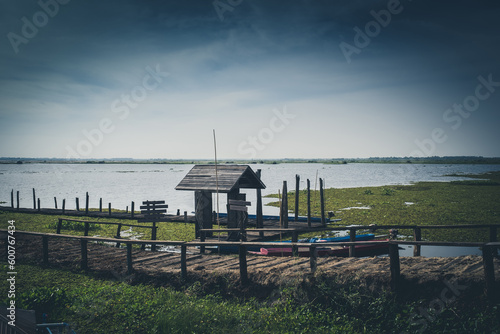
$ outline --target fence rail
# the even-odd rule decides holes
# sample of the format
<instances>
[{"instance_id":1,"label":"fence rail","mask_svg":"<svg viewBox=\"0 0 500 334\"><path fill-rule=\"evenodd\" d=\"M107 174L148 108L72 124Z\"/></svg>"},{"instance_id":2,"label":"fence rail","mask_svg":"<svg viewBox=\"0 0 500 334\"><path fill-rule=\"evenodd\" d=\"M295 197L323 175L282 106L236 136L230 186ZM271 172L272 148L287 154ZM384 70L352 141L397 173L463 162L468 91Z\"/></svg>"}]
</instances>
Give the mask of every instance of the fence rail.
<instances>
[{"instance_id":1,"label":"fence rail","mask_svg":"<svg viewBox=\"0 0 500 334\"><path fill-rule=\"evenodd\" d=\"M389 249L391 282L391 289L396 293L400 291L401 279L400 274L399 245L442 246L482 247L483 266L484 266L486 294L490 300L495 298L495 277L493 257L493 250L500 248L500 242L479 243L410 241L403 241L392 240L388 241L369 241L347 242L309 243L301 243L293 242L287 245L294 247L308 247L310 252L310 269L313 274L317 268L317 247L334 246L348 246L352 247L356 245L384 244L388 245ZM237 246L239 249L239 263L240 279L243 284L248 283L247 260L247 247L253 246L282 247L283 243L273 242L262 242L196 241L187 242L179 241L139 240L130 240L124 239L120 241L126 245L127 251L127 273L133 273L132 250L132 244L142 245L151 244L177 246L181 246L180 262L181 268L181 280L187 280L187 247L204 246ZM16 231L15 234L37 236L42 238L42 257L44 265L49 263L49 253L48 244L49 238L59 238L79 240L81 248L81 258L80 262L82 270L88 270L87 246L89 241L106 242L116 242L115 238L108 238L81 236L68 235L34 232ZM8 230L0 230L0 233L5 235L2 239L7 247L7 242Z\"/></svg>"}]
</instances>

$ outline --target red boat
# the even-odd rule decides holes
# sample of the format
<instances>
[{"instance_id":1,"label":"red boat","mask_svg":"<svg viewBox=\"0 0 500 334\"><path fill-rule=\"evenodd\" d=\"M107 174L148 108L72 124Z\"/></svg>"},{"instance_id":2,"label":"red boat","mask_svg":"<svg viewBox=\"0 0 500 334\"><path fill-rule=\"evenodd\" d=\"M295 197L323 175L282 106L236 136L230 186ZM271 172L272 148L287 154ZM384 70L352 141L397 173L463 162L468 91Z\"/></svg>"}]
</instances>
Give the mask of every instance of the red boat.
<instances>
[{"instance_id":1,"label":"red boat","mask_svg":"<svg viewBox=\"0 0 500 334\"><path fill-rule=\"evenodd\" d=\"M379 240L380 244L358 245L355 246L355 257L362 257L379 255L388 254L389 250L389 245L385 242L389 240ZM279 257L292 256L292 247L285 247L283 248L261 248L259 252L249 252L249 253L258 255L275 256ZM316 248L319 257L329 256L349 257L349 246L341 246L338 248ZM302 247L298 246L298 257L310 257L310 251L309 247Z\"/></svg>"}]
</instances>

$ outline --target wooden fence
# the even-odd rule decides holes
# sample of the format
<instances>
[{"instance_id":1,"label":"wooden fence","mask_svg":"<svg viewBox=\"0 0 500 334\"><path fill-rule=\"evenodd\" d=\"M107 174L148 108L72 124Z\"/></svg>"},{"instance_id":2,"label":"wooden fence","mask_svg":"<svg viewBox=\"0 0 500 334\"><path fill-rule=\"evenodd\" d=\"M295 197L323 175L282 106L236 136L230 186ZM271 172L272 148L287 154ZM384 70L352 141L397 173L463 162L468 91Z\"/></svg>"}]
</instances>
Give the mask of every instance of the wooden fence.
<instances>
[{"instance_id":1,"label":"wooden fence","mask_svg":"<svg viewBox=\"0 0 500 334\"><path fill-rule=\"evenodd\" d=\"M389 248L391 288L396 294L400 291L401 281L400 272L399 245L440 246L482 247L483 266L484 266L486 294L490 300L495 298L495 277L493 257L493 251L500 248L500 242L480 243L432 242L422 241L404 241L393 240L384 242L378 241L313 243L300 243L293 242L289 245L293 247L308 247L310 252L310 269L313 274L317 268L317 247L368 245L385 243ZM239 250L239 271L242 284L248 284L247 257L247 247L255 246L266 247L282 247L283 243L271 242L248 242L194 241L190 242L174 241L142 240L128 240L122 239L122 243L126 244L127 254L127 273L133 273L132 250L132 245L155 244L159 245L180 246L181 250L180 254L181 280L187 280L187 247L204 246L237 246ZM61 238L77 240L80 242L81 252L80 265L83 270L88 270L87 246L89 241L102 242L116 242L116 239L95 237L66 235L34 232L15 231L16 235L27 235L38 236L42 238L42 260L44 264L49 264L49 250L48 246L49 238ZM8 230L0 230L5 235L3 239L7 247Z\"/></svg>"},{"instance_id":2,"label":"wooden fence","mask_svg":"<svg viewBox=\"0 0 500 334\"><path fill-rule=\"evenodd\" d=\"M285 228L247 229L243 231L239 229L200 229L199 232L201 242L205 241L207 233L223 233L240 232L242 241L247 239L247 233L254 233L258 232L260 236L264 236L264 232L278 232L292 236L292 242L297 242L300 234L313 232L330 231L349 231L350 242L354 242L356 239L357 230L368 230L374 232L378 230L393 230L400 229L413 230L414 248L414 256L420 256L421 254L421 231L427 229L489 229L489 242L498 242L497 234L500 224L464 224L460 225L371 225L367 226L363 225L342 227L304 228L295 229ZM351 245L349 249L349 257L355 257L355 245ZM461 242L456 245L461 247ZM205 249L201 247L201 253Z\"/></svg>"},{"instance_id":3,"label":"wooden fence","mask_svg":"<svg viewBox=\"0 0 500 334\"><path fill-rule=\"evenodd\" d=\"M134 224L128 224L113 222L91 221L78 220L74 219L59 218L57 223L56 234L60 234L62 227L62 222L64 221L84 223L84 236L88 236L89 229L91 224L100 225L98 224L107 225L117 225L117 231L115 237L117 239L121 239L120 235L122 226L142 228L151 229L152 231L152 239L156 241L156 229L159 228L155 225L151 226L140 225ZM117 242L116 247L120 247L120 242Z\"/></svg>"}]
</instances>

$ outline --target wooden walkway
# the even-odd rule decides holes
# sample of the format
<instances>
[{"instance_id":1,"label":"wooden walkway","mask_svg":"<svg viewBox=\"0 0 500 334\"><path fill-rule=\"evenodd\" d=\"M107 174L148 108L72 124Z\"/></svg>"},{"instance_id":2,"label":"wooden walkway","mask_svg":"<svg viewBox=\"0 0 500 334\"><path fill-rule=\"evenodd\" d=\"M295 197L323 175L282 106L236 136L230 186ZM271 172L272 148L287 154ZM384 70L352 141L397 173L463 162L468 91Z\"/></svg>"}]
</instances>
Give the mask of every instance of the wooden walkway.
<instances>
[{"instance_id":1,"label":"wooden walkway","mask_svg":"<svg viewBox=\"0 0 500 334\"><path fill-rule=\"evenodd\" d=\"M484 282L484 269L482 256L463 256L452 258L401 257L400 262L401 276L406 280L422 283L442 280L446 277L452 276L463 282ZM346 277L353 276L366 280L376 281L388 286L391 275L389 257L347 258L328 257L317 259L317 271ZM247 255L248 274L251 281L280 283L280 281L303 277L310 274L310 258L284 258ZM179 253L171 252L155 252L145 251L134 248L132 252L132 263L135 272L153 276L162 276L168 273L175 277L180 277L181 265L181 257ZM89 242L87 254L88 269L93 271L108 272L121 277L127 277L127 249ZM203 276L208 273L227 272L238 274L240 269L238 256L201 254L194 248L188 248L187 261L188 276ZM48 244L49 254L48 261L51 267L64 268L79 268L81 249L79 240L62 239L51 239ZM42 265L43 261L41 253L42 241L40 237L36 236L18 234L16 238L16 263L33 263ZM495 276L500 278L500 259L494 259ZM6 258L5 241L2 237L0 252L1 258ZM173 245L171 250L177 251Z\"/></svg>"}]
</instances>

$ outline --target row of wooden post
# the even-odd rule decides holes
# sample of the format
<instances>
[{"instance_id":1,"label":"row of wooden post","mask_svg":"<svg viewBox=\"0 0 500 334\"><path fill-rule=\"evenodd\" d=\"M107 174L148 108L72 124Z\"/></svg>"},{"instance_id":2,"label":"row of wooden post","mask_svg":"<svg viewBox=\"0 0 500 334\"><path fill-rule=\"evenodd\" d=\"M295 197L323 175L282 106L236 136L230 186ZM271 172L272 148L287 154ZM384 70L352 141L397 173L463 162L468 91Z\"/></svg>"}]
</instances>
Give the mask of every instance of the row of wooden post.
<instances>
[{"instance_id":1,"label":"row of wooden post","mask_svg":"<svg viewBox=\"0 0 500 334\"><path fill-rule=\"evenodd\" d=\"M11 208L20 209L20 192L18 191L16 192L16 196L17 202L14 206L14 189L11 192ZM41 211L40 198L36 198L36 192L34 187L33 190L33 209L36 210ZM89 194L87 191L86 195L85 206L85 214L89 214ZM134 218L135 214L135 204L133 200L131 203L131 211L130 209L131 218ZM80 202L78 197L75 197L75 203L76 211L80 211ZM67 200L63 199L62 206L62 214L66 213L65 212L66 201ZM54 197L54 203L55 209L58 209L58 204L57 199L58 198ZM99 203L99 212L102 212L102 198L100 198ZM112 212L111 207L111 203L108 203L108 212L111 217ZM127 207L127 214L128 212L128 205Z\"/></svg>"},{"instance_id":2,"label":"row of wooden post","mask_svg":"<svg viewBox=\"0 0 500 334\"><path fill-rule=\"evenodd\" d=\"M288 228L288 196L287 181L283 181L282 194L282 198L281 202L280 209L281 224L283 228ZM319 182L320 203L321 219L322 225L326 226L325 208L324 197L324 180L320 177ZM295 202L294 219L297 223L299 217L300 175L296 174L295 191ZM307 221L308 227L311 227L311 196L310 181L308 178L306 182L307 186ZM262 227L257 226L258 229Z\"/></svg>"},{"instance_id":3,"label":"row of wooden post","mask_svg":"<svg viewBox=\"0 0 500 334\"><path fill-rule=\"evenodd\" d=\"M483 244L482 250L485 279L485 292L489 300L494 301L496 290L495 276L493 258L494 251L500 247L500 243L495 243ZM401 278L400 267L399 246L397 241L389 241L390 279L391 290L397 294L401 292ZM239 243L239 263L240 279L243 285L249 283L247 264L247 246L243 243ZM88 271L88 241L92 239L84 238L80 238L81 254L81 268ZM187 275L187 243L180 243L181 249L181 279L186 281ZM317 245L310 243L310 267L311 273L315 273L317 268ZM43 263L47 265L49 261L48 235L42 235L42 255ZM127 273L133 273L132 252L132 242L126 241L127 253ZM133 241L133 243L145 243L140 241ZM190 245L194 246L198 244L191 242ZM30 232L22 232L20 233L30 234ZM94 240L100 238L91 238Z\"/></svg>"}]
</instances>

